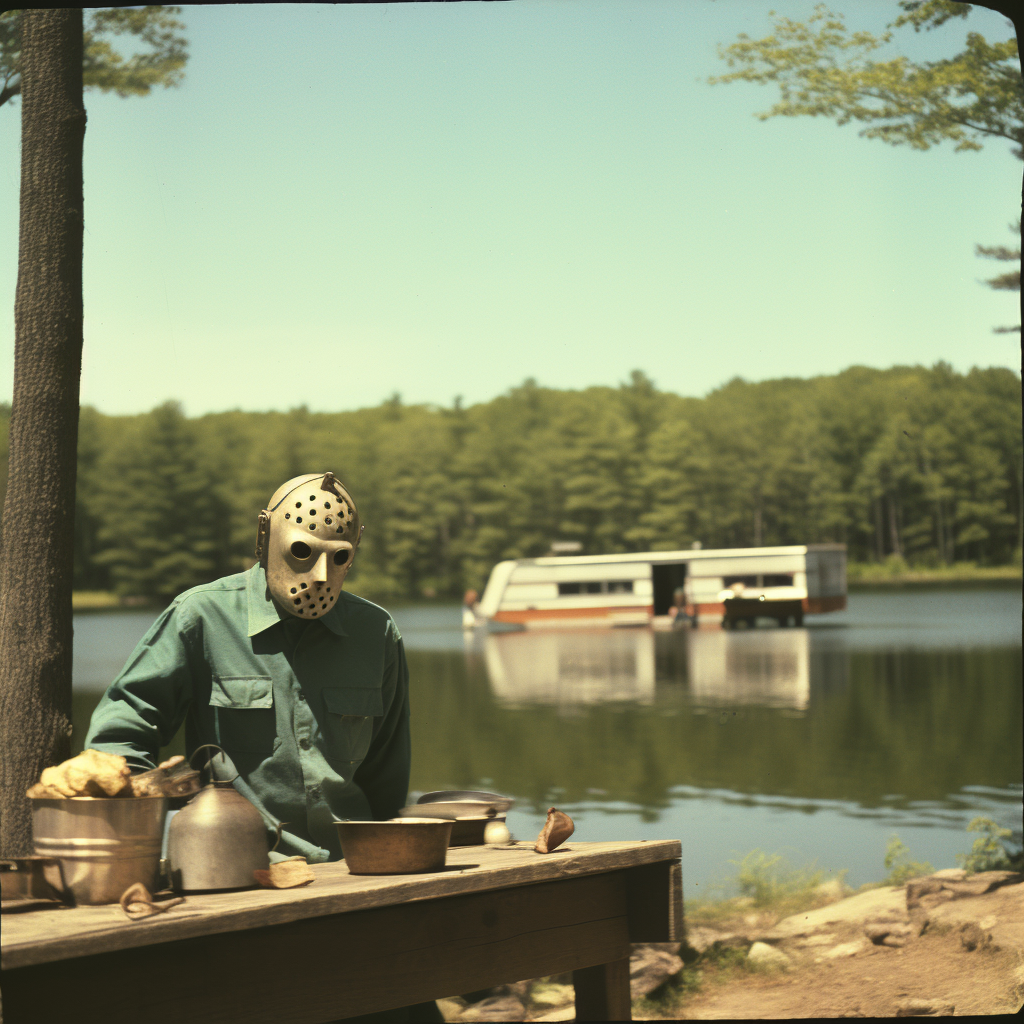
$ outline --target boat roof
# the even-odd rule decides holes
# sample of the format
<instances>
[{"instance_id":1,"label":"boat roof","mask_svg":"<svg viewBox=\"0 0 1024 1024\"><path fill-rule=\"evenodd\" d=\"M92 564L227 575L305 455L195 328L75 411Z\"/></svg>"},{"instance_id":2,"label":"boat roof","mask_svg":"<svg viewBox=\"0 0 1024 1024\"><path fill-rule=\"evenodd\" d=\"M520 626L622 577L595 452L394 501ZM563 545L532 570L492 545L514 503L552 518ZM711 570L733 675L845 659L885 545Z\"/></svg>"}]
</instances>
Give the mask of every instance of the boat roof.
<instances>
[{"instance_id":1,"label":"boat roof","mask_svg":"<svg viewBox=\"0 0 1024 1024\"><path fill-rule=\"evenodd\" d=\"M667 551L634 552L602 555L586 555L570 556L556 555L514 560L516 565L552 566L626 563L635 562L666 563L735 557L745 557L797 555L818 551L827 552L846 552L846 545L841 543L822 543L805 545L717 549L686 549Z\"/></svg>"}]
</instances>

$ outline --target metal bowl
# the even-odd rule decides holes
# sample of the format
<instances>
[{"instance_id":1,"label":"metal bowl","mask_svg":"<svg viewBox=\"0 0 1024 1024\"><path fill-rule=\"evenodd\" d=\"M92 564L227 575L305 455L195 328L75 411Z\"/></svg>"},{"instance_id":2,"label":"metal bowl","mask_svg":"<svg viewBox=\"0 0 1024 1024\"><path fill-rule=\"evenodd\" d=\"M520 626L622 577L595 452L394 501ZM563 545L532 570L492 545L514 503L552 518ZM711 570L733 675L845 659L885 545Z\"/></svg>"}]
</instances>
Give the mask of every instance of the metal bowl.
<instances>
[{"instance_id":1,"label":"metal bowl","mask_svg":"<svg viewBox=\"0 0 1024 1024\"><path fill-rule=\"evenodd\" d=\"M404 817L381 822L373 821L336 821L340 843L350 873L371 875L424 873L444 869L453 822L445 819Z\"/></svg>"}]
</instances>

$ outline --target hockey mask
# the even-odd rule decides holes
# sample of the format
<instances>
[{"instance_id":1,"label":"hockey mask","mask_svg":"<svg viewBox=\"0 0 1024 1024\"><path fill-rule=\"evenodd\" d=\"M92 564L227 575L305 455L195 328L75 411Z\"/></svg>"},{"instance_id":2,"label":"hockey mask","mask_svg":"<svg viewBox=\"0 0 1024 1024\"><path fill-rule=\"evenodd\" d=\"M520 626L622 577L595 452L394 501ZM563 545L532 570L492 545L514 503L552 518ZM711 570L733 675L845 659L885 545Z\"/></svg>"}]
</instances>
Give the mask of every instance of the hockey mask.
<instances>
[{"instance_id":1,"label":"hockey mask","mask_svg":"<svg viewBox=\"0 0 1024 1024\"><path fill-rule=\"evenodd\" d=\"M278 488L266 509L259 514L256 554L266 571L268 589L279 605L297 617L314 618L324 615L333 607L352 563L362 530L357 510L350 496L331 473L295 477Z\"/></svg>"}]
</instances>

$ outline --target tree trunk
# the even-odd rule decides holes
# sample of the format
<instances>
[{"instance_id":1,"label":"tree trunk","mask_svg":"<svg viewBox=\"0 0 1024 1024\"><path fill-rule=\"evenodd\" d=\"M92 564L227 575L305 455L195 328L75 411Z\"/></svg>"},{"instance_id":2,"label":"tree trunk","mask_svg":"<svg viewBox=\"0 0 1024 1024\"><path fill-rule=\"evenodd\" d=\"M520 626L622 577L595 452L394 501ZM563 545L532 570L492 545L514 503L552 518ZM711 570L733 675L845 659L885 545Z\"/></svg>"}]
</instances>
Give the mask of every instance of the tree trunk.
<instances>
[{"instance_id":1,"label":"tree trunk","mask_svg":"<svg viewBox=\"0 0 1024 1024\"><path fill-rule=\"evenodd\" d=\"M82 159L86 117L82 93L83 17L81 9L36 9L24 13L22 61L22 132L19 260L15 307L15 356L8 481L0 538L0 758L2 801L0 852L5 858L32 852L30 809L24 794L43 768L69 757L71 720L72 618L71 592L82 331L83 184Z\"/></svg>"},{"instance_id":2,"label":"tree trunk","mask_svg":"<svg viewBox=\"0 0 1024 1024\"><path fill-rule=\"evenodd\" d=\"M890 540L893 554L898 557L902 557L902 553L900 541L897 517L897 502L895 497L891 495L887 497L889 516Z\"/></svg>"},{"instance_id":3,"label":"tree trunk","mask_svg":"<svg viewBox=\"0 0 1024 1024\"><path fill-rule=\"evenodd\" d=\"M875 533L876 559L880 564L884 559L884 546L882 520L881 497L878 497L872 500L875 522Z\"/></svg>"}]
</instances>

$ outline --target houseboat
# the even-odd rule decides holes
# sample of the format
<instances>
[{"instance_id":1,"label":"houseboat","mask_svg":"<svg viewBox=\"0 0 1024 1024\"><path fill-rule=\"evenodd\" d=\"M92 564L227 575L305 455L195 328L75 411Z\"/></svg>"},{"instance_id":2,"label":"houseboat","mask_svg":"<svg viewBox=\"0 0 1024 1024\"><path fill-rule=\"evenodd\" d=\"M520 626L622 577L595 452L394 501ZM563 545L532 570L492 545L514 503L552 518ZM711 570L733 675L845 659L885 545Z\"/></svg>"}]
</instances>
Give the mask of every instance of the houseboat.
<instances>
[{"instance_id":1,"label":"houseboat","mask_svg":"<svg viewBox=\"0 0 1024 1024\"><path fill-rule=\"evenodd\" d=\"M837 611L846 608L846 547L840 543L711 550L695 549L588 556L552 556L504 561L495 565L475 612L477 622L509 627L669 625L676 617L677 606L692 624L715 621L727 626L742 622L753 626L758 619L774 619L781 625L801 625L804 615ZM676 593L682 594L681 606L677 604Z\"/></svg>"}]
</instances>

